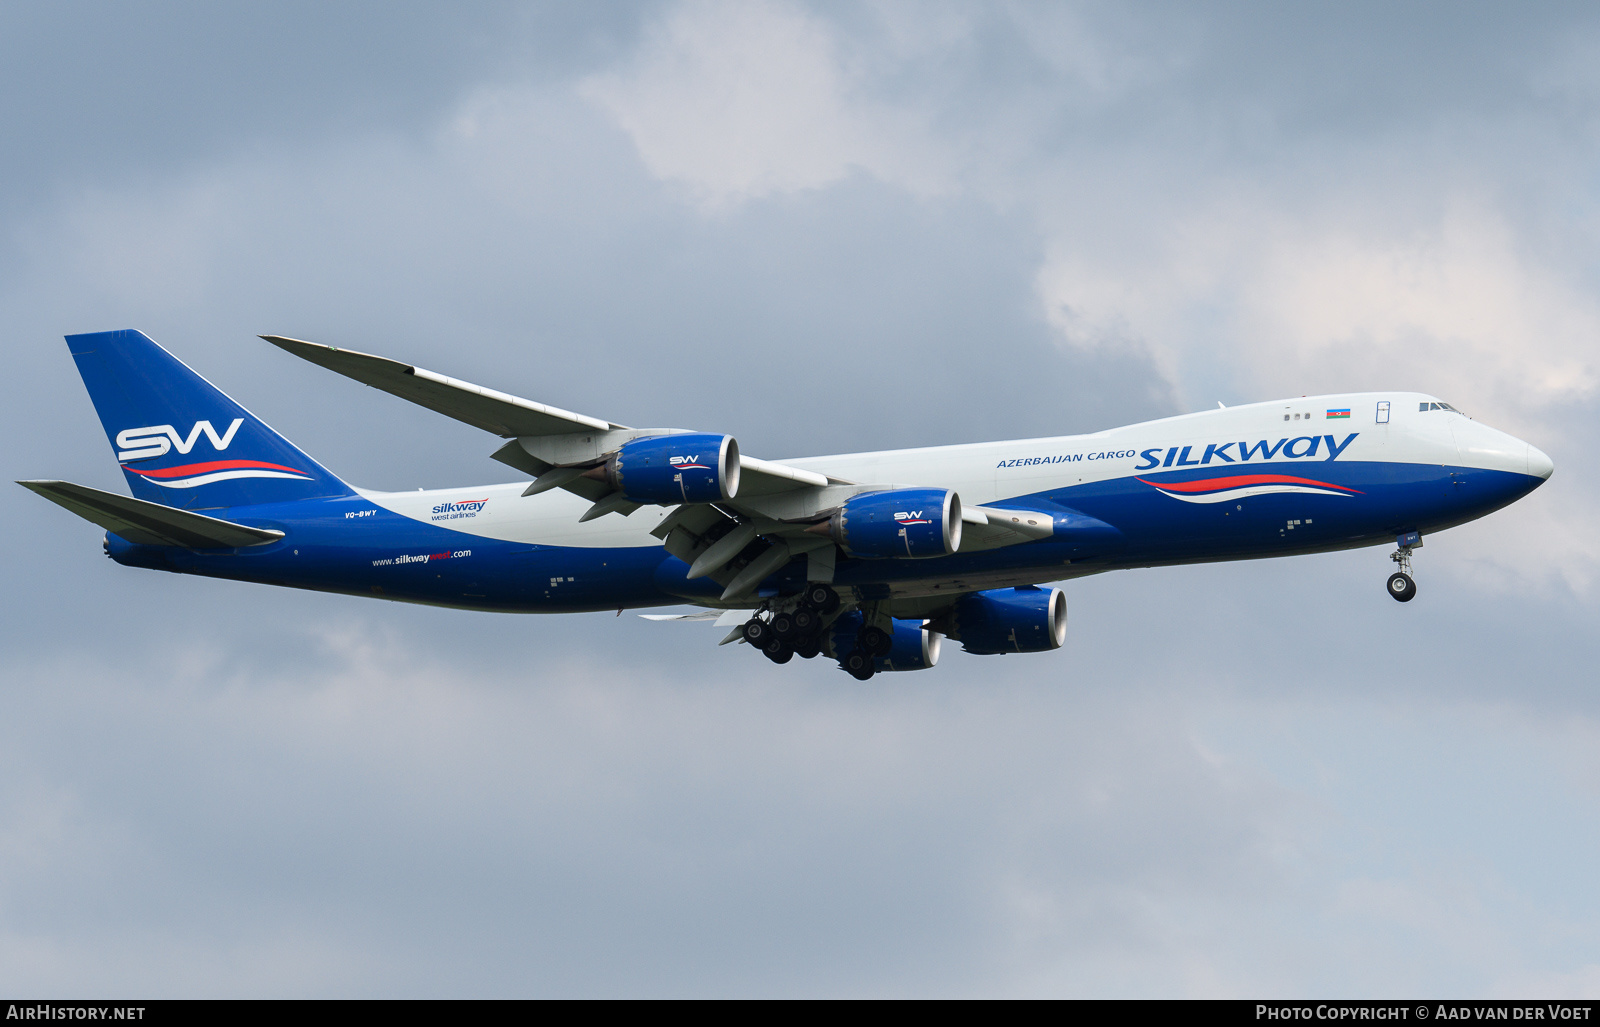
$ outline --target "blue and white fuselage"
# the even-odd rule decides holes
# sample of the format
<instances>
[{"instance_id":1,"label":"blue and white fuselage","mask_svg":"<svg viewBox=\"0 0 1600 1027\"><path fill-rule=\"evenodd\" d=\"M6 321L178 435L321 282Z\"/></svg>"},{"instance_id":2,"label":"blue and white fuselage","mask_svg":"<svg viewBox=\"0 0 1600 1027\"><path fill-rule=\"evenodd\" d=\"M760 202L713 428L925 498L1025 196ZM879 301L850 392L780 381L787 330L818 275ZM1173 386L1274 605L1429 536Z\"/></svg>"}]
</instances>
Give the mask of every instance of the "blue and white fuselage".
<instances>
[{"instance_id":1,"label":"blue and white fuselage","mask_svg":"<svg viewBox=\"0 0 1600 1027\"><path fill-rule=\"evenodd\" d=\"M817 600L811 638L764 643L775 660L866 645L874 623L899 641L920 631L922 654L901 659L905 667L930 665L928 633L975 637L992 628L1003 642L967 642L977 652L1054 648L1064 628L1064 604L1034 586L1113 569L1282 556L1399 542L1402 572L1421 536L1483 516L1524 496L1550 476L1553 463L1539 450L1420 393L1386 392L1329 395L1203 411L1086 435L790 459L772 464L722 452L725 480L712 502L668 502L642 475L667 473L681 490L717 460L674 456L649 472L628 454L674 439L585 418L575 429L524 435L511 423L500 458L526 472L518 483L410 492L377 492L347 487L278 437L261 423L195 388L136 410L101 395L102 377L124 377L166 353L135 332L71 337L75 354L124 347L107 366L83 372L114 444L138 498L261 534L248 545L174 544L162 527L107 534L108 554L125 565L479 610L538 613L634 609L686 604L747 612L766 625ZM302 350L283 348L461 419L490 428L493 415L452 404L474 387L409 367L391 382L388 369L362 354ZM479 389L477 394L525 404L530 417L578 416ZM1062 625L1029 622L1054 602L1061 606ZM1022 640L1030 626L1046 641L1031 647ZM901 669L878 652L875 669ZM227 424L238 436L218 447Z\"/></svg>"}]
</instances>

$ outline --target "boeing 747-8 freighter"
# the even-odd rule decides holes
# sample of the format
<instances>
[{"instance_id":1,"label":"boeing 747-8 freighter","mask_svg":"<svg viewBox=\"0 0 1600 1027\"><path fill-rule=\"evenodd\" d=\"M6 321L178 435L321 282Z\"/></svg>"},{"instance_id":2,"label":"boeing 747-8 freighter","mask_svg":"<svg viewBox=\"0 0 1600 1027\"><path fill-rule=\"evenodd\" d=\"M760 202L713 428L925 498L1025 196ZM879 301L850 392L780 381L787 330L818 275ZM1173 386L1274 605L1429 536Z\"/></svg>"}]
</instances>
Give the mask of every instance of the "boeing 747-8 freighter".
<instances>
[{"instance_id":1,"label":"boeing 747-8 freighter","mask_svg":"<svg viewBox=\"0 0 1600 1027\"><path fill-rule=\"evenodd\" d=\"M1314 396L1205 411L1084 435L768 461L745 455L731 435L667 428L635 428L504 394L383 357L275 336L263 337L292 354L500 437L494 457L522 474L516 483L417 492L376 492L349 486L140 332L127 330L66 337L134 498L56 480L19 483L106 529L105 551L123 565L484 611L554 613L694 605L706 612L658 619L715 619L731 629L723 641L747 643L778 663L824 655L856 677L933 667L945 637L980 655L1060 648L1066 635L1066 596L1048 583L1116 569L1281 556L1394 544L1388 592L1403 603L1416 595L1410 559L1425 535L1483 516L1526 495L1551 476L1552 461L1534 446L1473 420L1434 396L1396 391Z\"/></svg>"}]
</instances>

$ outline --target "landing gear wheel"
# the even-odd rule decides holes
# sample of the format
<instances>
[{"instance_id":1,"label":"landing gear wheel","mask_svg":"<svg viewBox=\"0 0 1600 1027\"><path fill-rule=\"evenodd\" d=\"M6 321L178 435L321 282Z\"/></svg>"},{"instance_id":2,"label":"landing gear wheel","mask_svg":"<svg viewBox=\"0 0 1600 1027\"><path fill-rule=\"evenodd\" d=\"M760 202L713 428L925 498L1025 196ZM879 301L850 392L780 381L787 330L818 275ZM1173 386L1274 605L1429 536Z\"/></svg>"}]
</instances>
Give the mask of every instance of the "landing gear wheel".
<instances>
[{"instance_id":1,"label":"landing gear wheel","mask_svg":"<svg viewBox=\"0 0 1600 1027\"><path fill-rule=\"evenodd\" d=\"M1387 590L1394 599L1401 602L1408 602L1415 597L1417 589L1414 581L1411 576L1412 551L1422 545L1420 533L1413 531L1397 536L1397 550L1389 555L1398 570L1387 579Z\"/></svg>"},{"instance_id":2,"label":"landing gear wheel","mask_svg":"<svg viewBox=\"0 0 1600 1027\"><path fill-rule=\"evenodd\" d=\"M743 630L745 640L750 644L759 648L763 647L769 640L775 637L772 626L758 618L753 618L745 623Z\"/></svg>"},{"instance_id":3,"label":"landing gear wheel","mask_svg":"<svg viewBox=\"0 0 1600 1027\"><path fill-rule=\"evenodd\" d=\"M820 617L817 612L807 607L804 606L797 608L790 616L794 632L797 637L805 637L814 634L820 626Z\"/></svg>"},{"instance_id":4,"label":"landing gear wheel","mask_svg":"<svg viewBox=\"0 0 1600 1027\"><path fill-rule=\"evenodd\" d=\"M893 642L890 634L875 626L869 624L860 631L858 638L858 647L875 657L886 657L892 649Z\"/></svg>"},{"instance_id":5,"label":"landing gear wheel","mask_svg":"<svg viewBox=\"0 0 1600 1027\"><path fill-rule=\"evenodd\" d=\"M802 600L821 614L826 615L837 609L840 604L839 596L829 585L821 583L813 583L808 585Z\"/></svg>"},{"instance_id":6,"label":"landing gear wheel","mask_svg":"<svg viewBox=\"0 0 1600 1027\"><path fill-rule=\"evenodd\" d=\"M820 641L814 638L807 638L794 644L794 653L804 659L811 659L819 655L821 650Z\"/></svg>"},{"instance_id":7,"label":"landing gear wheel","mask_svg":"<svg viewBox=\"0 0 1600 1027\"><path fill-rule=\"evenodd\" d=\"M777 664L787 663L795 655L795 650L786 643L774 637L765 644L762 648L763 653L773 662Z\"/></svg>"},{"instance_id":8,"label":"landing gear wheel","mask_svg":"<svg viewBox=\"0 0 1600 1027\"><path fill-rule=\"evenodd\" d=\"M799 633L794 615L787 613L779 613L773 617L770 625L773 634L778 638L786 642L791 642Z\"/></svg>"},{"instance_id":9,"label":"landing gear wheel","mask_svg":"<svg viewBox=\"0 0 1600 1027\"><path fill-rule=\"evenodd\" d=\"M863 681L869 680L874 674L876 670L872 656L857 647L846 655L841 662L841 667L858 680Z\"/></svg>"}]
</instances>

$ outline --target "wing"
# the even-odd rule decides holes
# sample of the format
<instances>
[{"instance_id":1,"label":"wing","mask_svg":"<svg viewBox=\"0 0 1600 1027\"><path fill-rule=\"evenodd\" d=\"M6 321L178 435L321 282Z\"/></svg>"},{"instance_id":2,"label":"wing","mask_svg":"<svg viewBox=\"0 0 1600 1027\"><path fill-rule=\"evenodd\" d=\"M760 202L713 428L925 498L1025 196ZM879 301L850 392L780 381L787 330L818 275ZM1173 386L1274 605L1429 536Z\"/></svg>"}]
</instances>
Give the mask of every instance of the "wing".
<instances>
[{"instance_id":1,"label":"wing","mask_svg":"<svg viewBox=\"0 0 1600 1027\"><path fill-rule=\"evenodd\" d=\"M463 422L504 437L556 435L624 429L622 426L492 390L383 357L279 336L264 335L259 337L301 358Z\"/></svg>"},{"instance_id":2,"label":"wing","mask_svg":"<svg viewBox=\"0 0 1600 1027\"><path fill-rule=\"evenodd\" d=\"M627 516L642 505L614 486L602 470L628 444L644 438L687 433L686 428L637 429L499 392L384 357L266 334L263 339L303 359L508 439L492 457L532 476L524 497L560 487L592 501L580 521L617 513ZM733 601L752 592L761 581L798 557L809 559L808 574L830 581L836 553L832 540L807 531L826 520L853 496L902 486L856 483L808 470L738 454L738 488L715 502L661 502L678 507L653 530L670 553L690 565L689 577L708 577L725 587L722 600ZM1033 512L974 507L962 512L971 540L963 549L985 549L1031 541L1051 534L1051 519Z\"/></svg>"},{"instance_id":3,"label":"wing","mask_svg":"<svg viewBox=\"0 0 1600 1027\"><path fill-rule=\"evenodd\" d=\"M638 438L680 432L684 429L631 429L626 426L493 390L385 357L274 335L259 337L303 359L478 428L515 441L496 451L494 458L535 475L536 479L553 469L569 471L535 483L540 486L529 494L561 486L593 500L612 492L600 482L591 487L575 482L581 474L626 442ZM760 496L839 482L821 474L749 457L741 457L742 494Z\"/></svg>"}]
</instances>

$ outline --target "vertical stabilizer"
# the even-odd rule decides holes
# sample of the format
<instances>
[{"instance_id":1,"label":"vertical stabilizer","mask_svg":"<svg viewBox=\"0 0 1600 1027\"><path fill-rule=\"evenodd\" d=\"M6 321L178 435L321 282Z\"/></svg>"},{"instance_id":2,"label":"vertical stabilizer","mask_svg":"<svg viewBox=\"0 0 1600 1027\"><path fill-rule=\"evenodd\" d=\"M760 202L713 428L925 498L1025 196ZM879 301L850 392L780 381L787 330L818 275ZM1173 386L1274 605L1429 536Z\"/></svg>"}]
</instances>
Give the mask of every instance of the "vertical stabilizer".
<instances>
[{"instance_id":1,"label":"vertical stabilizer","mask_svg":"<svg viewBox=\"0 0 1600 1027\"><path fill-rule=\"evenodd\" d=\"M353 494L345 483L139 331L123 330L66 336L66 340L134 496L168 506L187 509L210 509Z\"/></svg>"}]
</instances>

